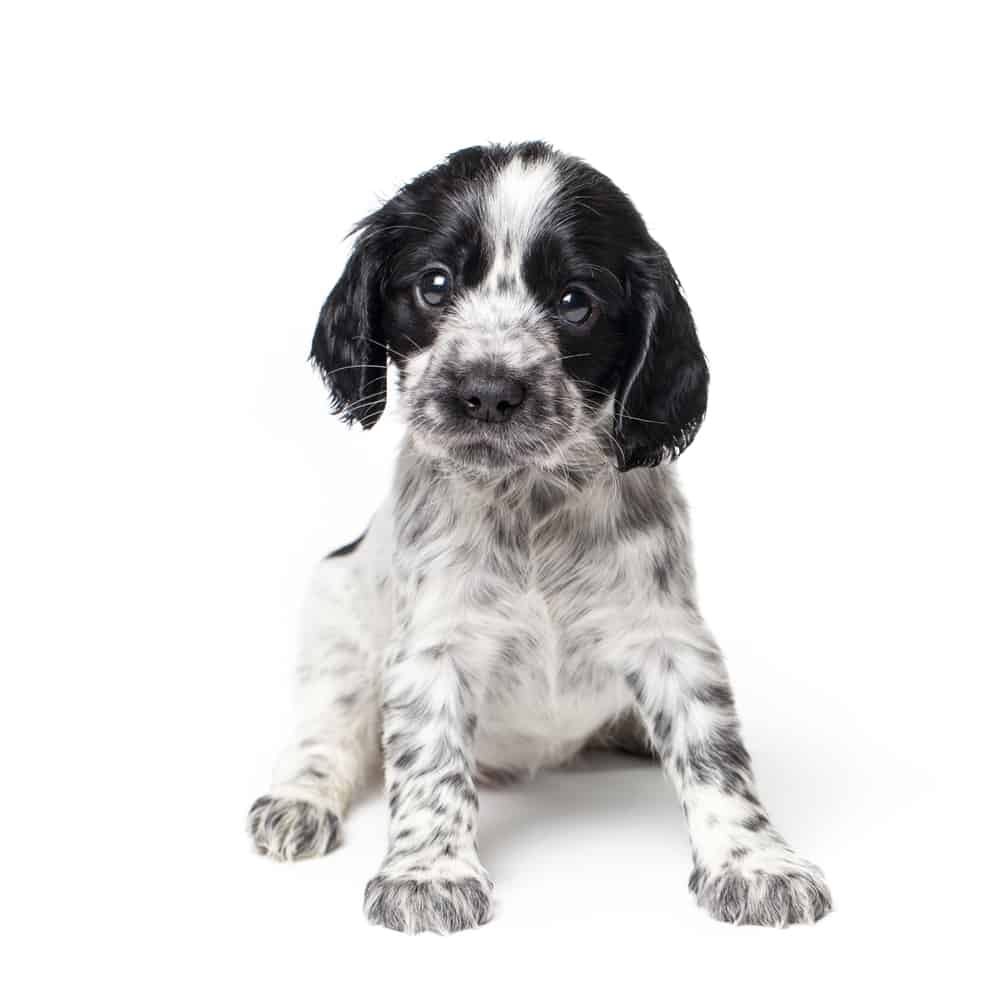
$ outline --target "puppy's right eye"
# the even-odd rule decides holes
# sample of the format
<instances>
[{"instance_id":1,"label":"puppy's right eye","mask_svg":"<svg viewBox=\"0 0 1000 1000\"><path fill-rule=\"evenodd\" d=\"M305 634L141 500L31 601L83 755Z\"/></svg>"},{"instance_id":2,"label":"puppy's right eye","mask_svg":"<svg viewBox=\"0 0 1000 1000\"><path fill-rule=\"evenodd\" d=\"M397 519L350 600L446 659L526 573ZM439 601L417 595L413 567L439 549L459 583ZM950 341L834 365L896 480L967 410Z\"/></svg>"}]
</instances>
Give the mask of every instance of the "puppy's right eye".
<instances>
[{"instance_id":1,"label":"puppy's right eye","mask_svg":"<svg viewBox=\"0 0 1000 1000\"><path fill-rule=\"evenodd\" d=\"M589 296L580 288L573 286L568 286L561 294L558 301L558 311L561 318L571 325L576 327L585 326L595 313L594 306Z\"/></svg>"},{"instance_id":2,"label":"puppy's right eye","mask_svg":"<svg viewBox=\"0 0 1000 1000\"><path fill-rule=\"evenodd\" d=\"M417 282L417 292L423 303L433 308L441 307L447 302L451 295L452 286L451 277L446 270L435 268L424 273Z\"/></svg>"}]
</instances>

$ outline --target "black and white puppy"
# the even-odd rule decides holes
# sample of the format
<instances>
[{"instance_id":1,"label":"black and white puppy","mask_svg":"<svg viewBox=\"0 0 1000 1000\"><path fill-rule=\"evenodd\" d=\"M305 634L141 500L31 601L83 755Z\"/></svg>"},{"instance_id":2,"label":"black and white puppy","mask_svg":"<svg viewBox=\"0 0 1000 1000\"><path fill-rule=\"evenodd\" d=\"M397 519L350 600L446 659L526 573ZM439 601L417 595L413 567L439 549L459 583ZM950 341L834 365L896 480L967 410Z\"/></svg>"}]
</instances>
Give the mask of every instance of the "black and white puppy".
<instances>
[{"instance_id":1,"label":"black and white puppy","mask_svg":"<svg viewBox=\"0 0 1000 1000\"><path fill-rule=\"evenodd\" d=\"M330 852L357 787L383 763L390 815L389 851L364 895L369 920L401 931L454 931L484 923L491 917L493 886L477 854L477 782L512 778L565 762L590 744L647 750L658 757L680 795L693 849L692 892L714 917L737 923L780 925L818 920L831 908L822 872L796 854L774 828L758 795L720 650L697 610L686 507L669 464L692 442L705 413L709 376L692 317L670 262L627 197L602 173L541 143L467 148L419 177L358 226L354 251L322 310L311 351L339 414L370 428L384 411L389 363L397 365L407 430L390 495L363 536L322 561L311 589L297 678L302 710L297 735L277 766L273 788L250 809L249 829L258 851L284 861Z\"/></svg>"}]
</instances>

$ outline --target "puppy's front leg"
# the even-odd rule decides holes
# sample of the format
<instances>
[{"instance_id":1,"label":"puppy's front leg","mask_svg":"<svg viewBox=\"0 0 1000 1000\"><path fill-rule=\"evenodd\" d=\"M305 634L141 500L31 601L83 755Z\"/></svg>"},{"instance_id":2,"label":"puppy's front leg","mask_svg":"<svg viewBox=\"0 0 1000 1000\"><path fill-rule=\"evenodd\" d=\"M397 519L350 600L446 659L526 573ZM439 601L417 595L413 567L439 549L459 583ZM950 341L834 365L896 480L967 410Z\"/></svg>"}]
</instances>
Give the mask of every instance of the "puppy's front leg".
<instances>
[{"instance_id":1,"label":"puppy's front leg","mask_svg":"<svg viewBox=\"0 0 1000 1000\"><path fill-rule=\"evenodd\" d=\"M386 669L384 684L384 732L385 766L390 815L389 848L381 870L367 885L364 909L371 922L404 932L453 932L486 923L492 913L492 884L477 857L478 798L473 779L473 741L476 723L474 684L462 667L453 646L445 643L402 651Z\"/></svg>"},{"instance_id":2,"label":"puppy's front leg","mask_svg":"<svg viewBox=\"0 0 1000 1000\"><path fill-rule=\"evenodd\" d=\"M756 790L749 755L744 745L723 660L711 635L699 624L686 635L674 637L647 648L625 675L654 746L676 787L687 820L694 858L694 869L689 884L699 903L717 918L726 922L781 926L818 920L832 908L830 894L820 869L798 856L774 828Z\"/></svg>"}]
</instances>

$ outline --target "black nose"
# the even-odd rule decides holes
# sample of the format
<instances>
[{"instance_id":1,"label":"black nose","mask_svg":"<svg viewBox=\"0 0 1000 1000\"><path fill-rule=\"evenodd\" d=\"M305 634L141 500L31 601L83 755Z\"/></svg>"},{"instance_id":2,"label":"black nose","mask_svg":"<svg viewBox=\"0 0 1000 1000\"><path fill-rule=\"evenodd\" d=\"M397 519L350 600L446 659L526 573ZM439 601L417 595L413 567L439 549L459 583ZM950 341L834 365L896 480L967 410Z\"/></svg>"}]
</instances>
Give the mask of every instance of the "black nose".
<instances>
[{"instance_id":1,"label":"black nose","mask_svg":"<svg viewBox=\"0 0 1000 1000\"><path fill-rule=\"evenodd\" d=\"M525 388L521 383L509 378L490 375L473 374L465 377L458 386L458 396L468 416L478 420L493 422L504 422L510 419L517 407L521 405L525 397Z\"/></svg>"}]
</instances>

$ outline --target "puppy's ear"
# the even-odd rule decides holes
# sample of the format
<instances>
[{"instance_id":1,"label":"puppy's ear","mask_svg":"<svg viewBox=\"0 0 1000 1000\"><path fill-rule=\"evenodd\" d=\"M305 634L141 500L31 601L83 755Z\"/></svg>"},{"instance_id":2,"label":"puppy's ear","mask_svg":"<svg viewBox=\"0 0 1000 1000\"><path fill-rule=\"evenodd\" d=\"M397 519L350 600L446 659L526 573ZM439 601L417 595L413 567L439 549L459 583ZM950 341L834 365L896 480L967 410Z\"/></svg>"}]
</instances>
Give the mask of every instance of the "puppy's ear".
<instances>
[{"instance_id":1,"label":"puppy's ear","mask_svg":"<svg viewBox=\"0 0 1000 1000\"><path fill-rule=\"evenodd\" d=\"M322 376L329 391L332 411L351 423L357 419L366 430L375 424L385 409L387 380L387 353L381 329L381 276L383 265L376 239L364 230L367 220L358 227L361 232L342 275L325 302L314 334L310 359Z\"/></svg>"},{"instance_id":2,"label":"puppy's ear","mask_svg":"<svg viewBox=\"0 0 1000 1000\"><path fill-rule=\"evenodd\" d=\"M626 265L629 320L639 345L626 367L616 398L615 434L621 449L621 470L656 465L666 456L673 461L691 444L704 418L707 402L709 371L695 331L694 322L676 275L664 251L654 244L651 252L630 255Z\"/></svg>"}]
</instances>

